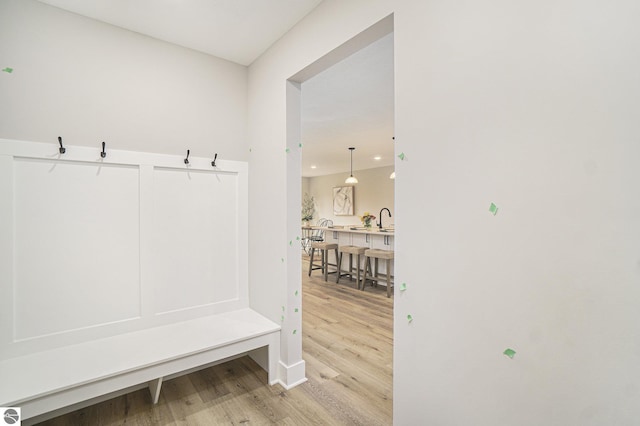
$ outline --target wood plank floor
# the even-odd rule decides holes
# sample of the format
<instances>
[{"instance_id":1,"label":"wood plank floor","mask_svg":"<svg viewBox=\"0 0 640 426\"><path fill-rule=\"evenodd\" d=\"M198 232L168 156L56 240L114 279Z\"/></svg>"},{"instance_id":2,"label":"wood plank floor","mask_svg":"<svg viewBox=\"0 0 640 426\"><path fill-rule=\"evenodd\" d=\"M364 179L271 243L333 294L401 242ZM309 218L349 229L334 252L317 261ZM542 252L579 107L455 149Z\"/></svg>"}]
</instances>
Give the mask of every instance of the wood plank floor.
<instances>
[{"instance_id":1,"label":"wood plank floor","mask_svg":"<svg viewBox=\"0 0 640 426\"><path fill-rule=\"evenodd\" d=\"M267 386L267 374L247 356L164 382L159 403L153 406L147 389L137 391L40 423L49 426L74 425L271 425L392 425L392 384L393 298L387 298L384 286L374 288L368 286L364 292L355 289L355 283L342 279L340 284L335 284L335 275L330 275L329 282L325 283L319 271L314 271L311 278L307 277L308 257L303 257L303 357L306 362L307 382L287 391L279 385Z\"/></svg>"}]
</instances>

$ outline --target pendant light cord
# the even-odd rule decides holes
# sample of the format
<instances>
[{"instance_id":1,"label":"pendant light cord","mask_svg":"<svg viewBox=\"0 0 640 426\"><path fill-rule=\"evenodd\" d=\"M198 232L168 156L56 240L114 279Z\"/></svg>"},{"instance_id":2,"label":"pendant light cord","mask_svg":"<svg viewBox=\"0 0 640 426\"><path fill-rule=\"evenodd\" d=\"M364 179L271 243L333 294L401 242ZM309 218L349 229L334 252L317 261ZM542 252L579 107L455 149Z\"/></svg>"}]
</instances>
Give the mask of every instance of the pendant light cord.
<instances>
[{"instance_id":1,"label":"pendant light cord","mask_svg":"<svg viewBox=\"0 0 640 426\"><path fill-rule=\"evenodd\" d=\"M355 149L355 147L351 147L349 148L351 156L349 157L351 158L350 165L350 176L353 177L353 152Z\"/></svg>"},{"instance_id":2,"label":"pendant light cord","mask_svg":"<svg viewBox=\"0 0 640 426\"><path fill-rule=\"evenodd\" d=\"M353 176L353 149L351 149L350 153L351 153L350 170L350 176Z\"/></svg>"}]
</instances>

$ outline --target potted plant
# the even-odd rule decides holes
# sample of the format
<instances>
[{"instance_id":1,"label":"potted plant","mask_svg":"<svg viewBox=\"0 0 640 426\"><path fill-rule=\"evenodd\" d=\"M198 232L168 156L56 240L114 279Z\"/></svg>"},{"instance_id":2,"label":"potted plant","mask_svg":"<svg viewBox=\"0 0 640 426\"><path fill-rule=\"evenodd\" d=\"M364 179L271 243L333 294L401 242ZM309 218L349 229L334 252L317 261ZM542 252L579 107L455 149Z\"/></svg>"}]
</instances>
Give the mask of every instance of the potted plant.
<instances>
[{"instance_id":1,"label":"potted plant","mask_svg":"<svg viewBox=\"0 0 640 426\"><path fill-rule=\"evenodd\" d=\"M372 220L376 220L376 217L368 212L365 212L360 218L365 228L370 229L372 226Z\"/></svg>"},{"instance_id":2,"label":"potted plant","mask_svg":"<svg viewBox=\"0 0 640 426\"><path fill-rule=\"evenodd\" d=\"M306 226L310 226L310 223L313 219L315 214L315 202L314 197L309 195L310 194L305 193L302 202L301 219Z\"/></svg>"}]
</instances>

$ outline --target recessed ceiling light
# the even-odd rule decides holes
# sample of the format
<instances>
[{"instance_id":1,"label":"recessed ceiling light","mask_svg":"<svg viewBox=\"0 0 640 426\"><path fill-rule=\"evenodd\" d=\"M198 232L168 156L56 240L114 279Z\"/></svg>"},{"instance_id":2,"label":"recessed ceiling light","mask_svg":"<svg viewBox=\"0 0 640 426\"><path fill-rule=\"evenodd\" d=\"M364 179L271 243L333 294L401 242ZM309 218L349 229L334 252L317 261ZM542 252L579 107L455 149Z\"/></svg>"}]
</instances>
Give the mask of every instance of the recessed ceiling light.
<instances>
[{"instance_id":1,"label":"recessed ceiling light","mask_svg":"<svg viewBox=\"0 0 640 426\"><path fill-rule=\"evenodd\" d=\"M315 169L318 167L315 165L311 165L311 169Z\"/></svg>"},{"instance_id":2,"label":"recessed ceiling light","mask_svg":"<svg viewBox=\"0 0 640 426\"><path fill-rule=\"evenodd\" d=\"M374 160L381 160L381 156L376 156L375 155Z\"/></svg>"}]
</instances>

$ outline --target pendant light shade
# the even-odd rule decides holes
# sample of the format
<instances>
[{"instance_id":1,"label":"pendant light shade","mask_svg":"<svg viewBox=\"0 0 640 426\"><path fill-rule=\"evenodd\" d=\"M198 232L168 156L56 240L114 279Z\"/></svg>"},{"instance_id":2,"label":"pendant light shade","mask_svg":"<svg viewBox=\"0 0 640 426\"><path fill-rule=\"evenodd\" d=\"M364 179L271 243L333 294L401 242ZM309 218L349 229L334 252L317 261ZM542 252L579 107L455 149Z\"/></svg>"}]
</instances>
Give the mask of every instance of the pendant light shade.
<instances>
[{"instance_id":1,"label":"pendant light shade","mask_svg":"<svg viewBox=\"0 0 640 426\"><path fill-rule=\"evenodd\" d=\"M350 184L356 184L359 182L358 181L353 175L353 150L355 150L355 147L351 147L349 148L351 155L351 169L350 167L351 172L349 177L345 180L345 183Z\"/></svg>"}]
</instances>

